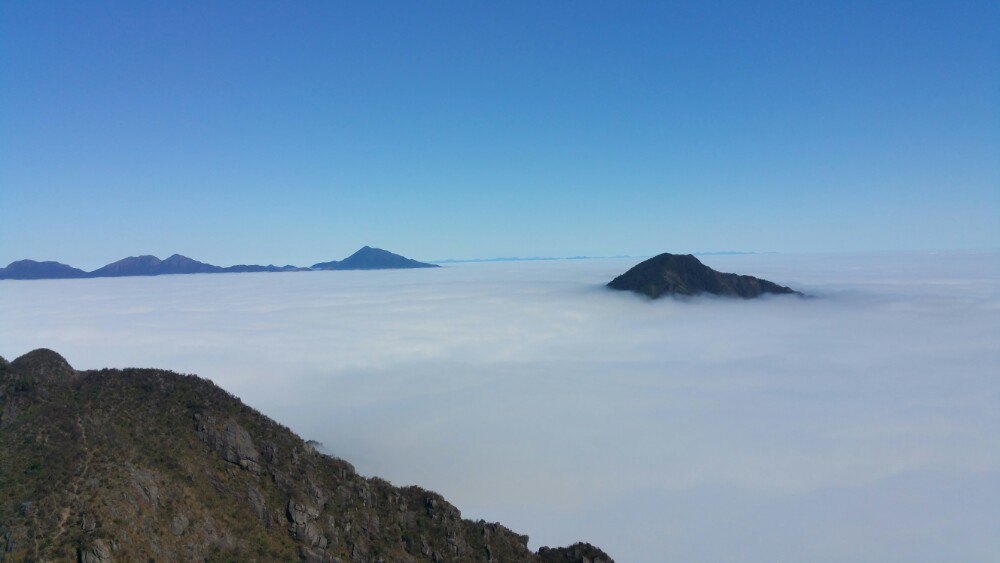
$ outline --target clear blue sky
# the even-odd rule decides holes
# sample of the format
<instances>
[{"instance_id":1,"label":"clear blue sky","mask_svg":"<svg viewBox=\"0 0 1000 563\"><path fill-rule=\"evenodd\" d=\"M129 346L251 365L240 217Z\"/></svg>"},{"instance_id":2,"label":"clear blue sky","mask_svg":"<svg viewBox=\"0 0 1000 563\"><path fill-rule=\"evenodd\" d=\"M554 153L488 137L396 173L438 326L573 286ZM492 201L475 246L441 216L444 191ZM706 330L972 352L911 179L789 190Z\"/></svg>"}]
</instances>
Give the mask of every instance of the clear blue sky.
<instances>
[{"instance_id":1,"label":"clear blue sky","mask_svg":"<svg viewBox=\"0 0 1000 563\"><path fill-rule=\"evenodd\" d=\"M127 2L2 2L0 10L0 263L27 257L94 267L127 255L181 253L215 263L309 263L342 257L365 243L426 259L493 256L647 254L663 251L764 250L777 251L995 248L1000 246L1000 6L995 2L620 3L616 2Z\"/></svg>"}]
</instances>

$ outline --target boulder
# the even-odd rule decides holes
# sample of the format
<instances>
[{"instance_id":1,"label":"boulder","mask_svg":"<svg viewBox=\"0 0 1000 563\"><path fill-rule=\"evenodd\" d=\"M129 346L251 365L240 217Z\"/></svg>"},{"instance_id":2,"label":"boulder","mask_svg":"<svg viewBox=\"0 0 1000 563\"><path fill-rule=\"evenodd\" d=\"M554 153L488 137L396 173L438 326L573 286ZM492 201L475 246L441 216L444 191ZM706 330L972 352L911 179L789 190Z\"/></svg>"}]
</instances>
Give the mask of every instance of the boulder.
<instances>
[{"instance_id":1,"label":"boulder","mask_svg":"<svg viewBox=\"0 0 1000 563\"><path fill-rule=\"evenodd\" d=\"M109 563L112 559L111 550L107 543L102 539L98 539L93 542L91 547L87 549L80 549L78 560L82 563Z\"/></svg>"},{"instance_id":2,"label":"boulder","mask_svg":"<svg viewBox=\"0 0 1000 563\"><path fill-rule=\"evenodd\" d=\"M133 487L139 495L140 500L144 503L154 508L160 504L159 491L154 475L150 471L139 469L132 469L131 482Z\"/></svg>"},{"instance_id":3,"label":"boulder","mask_svg":"<svg viewBox=\"0 0 1000 563\"><path fill-rule=\"evenodd\" d=\"M172 534L176 536L180 536L184 534L187 529L189 524L189 520L186 516L182 515L178 515L173 518L170 526L170 530Z\"/></svg>"}]
</instances>

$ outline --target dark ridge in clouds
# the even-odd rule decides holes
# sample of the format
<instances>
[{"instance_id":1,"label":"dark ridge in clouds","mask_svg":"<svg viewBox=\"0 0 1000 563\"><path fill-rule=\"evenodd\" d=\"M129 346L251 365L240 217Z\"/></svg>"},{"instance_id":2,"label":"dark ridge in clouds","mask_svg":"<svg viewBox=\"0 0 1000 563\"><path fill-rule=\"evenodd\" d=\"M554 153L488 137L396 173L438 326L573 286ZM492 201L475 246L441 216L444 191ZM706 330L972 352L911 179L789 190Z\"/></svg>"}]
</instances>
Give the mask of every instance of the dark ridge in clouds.
<instances>
[{"instance_id":1,"label":"dark ridge in clouds","mask_svg":"<svg viewBox=\"0 0 1000 563\"><path fill-rule=\"evenodd\" d=\"M608 283L607 287L617 290L630 291L655 299L665 296L676 296L687 297L705 294L730 297L755 298L768 294L788 294L801 296L801 294L785 286L752 276L720 272L706 266L692 255L663 253L646 260L634 266Z\"/></svg>"},{"instance_id":2,"label":"dark ridge in clouds","mask_svg":"<svg viewBox=\"0 0 1000 563\"><path fill-rule=\"evenodd\" d=\"M1000 409L1000 253L943 253L714 256L703 258L709 267L763 277L817 296L809 301L778 296L746 301L707 297L653 302L603 288L605 282L634 264L633 259L455 265L429 276L422 270L363 272L342 276L198 276L107 279L85 283L9 284L0 294L0 352L10 356L42 346L60 350L74 366L170 366L185 372L212 374L216 383L371 475L432 488L454 501L466 517L498 520L533 532L531 546L568 544L583 536L623 561L988 561L1000 552Z\"/></svg>"}]
</instances>

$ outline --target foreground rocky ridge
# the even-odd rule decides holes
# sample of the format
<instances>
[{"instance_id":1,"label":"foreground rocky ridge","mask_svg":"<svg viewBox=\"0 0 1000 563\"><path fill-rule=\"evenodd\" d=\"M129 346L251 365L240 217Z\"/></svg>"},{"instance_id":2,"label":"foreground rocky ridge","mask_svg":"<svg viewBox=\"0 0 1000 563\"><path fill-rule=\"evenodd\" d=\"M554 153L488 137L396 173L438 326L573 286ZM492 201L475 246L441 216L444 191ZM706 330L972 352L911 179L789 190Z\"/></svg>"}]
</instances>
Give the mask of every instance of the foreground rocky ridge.
<instances>
[{"instance_id":1,"label":"foreground rocky ridge","mask_svg":"<svg viewBox=\"0 0 1000 563\"><path fill-rule=\"evenodd\" d=\"M321 454L296 435L208 381L195 376L150 369L76 371L56 352L38 349L9 364L0 357L0 560L77 560L87 562L150 560L264 561L283 560L374 562L417 561L526 561L598 563L612 561L603 551L588 544L530 552L526 537L499 524L461 519L460 511L437 494L417 487L396 487L381 479L360 477L348 462Z\"/></svg>"}]
</instances>

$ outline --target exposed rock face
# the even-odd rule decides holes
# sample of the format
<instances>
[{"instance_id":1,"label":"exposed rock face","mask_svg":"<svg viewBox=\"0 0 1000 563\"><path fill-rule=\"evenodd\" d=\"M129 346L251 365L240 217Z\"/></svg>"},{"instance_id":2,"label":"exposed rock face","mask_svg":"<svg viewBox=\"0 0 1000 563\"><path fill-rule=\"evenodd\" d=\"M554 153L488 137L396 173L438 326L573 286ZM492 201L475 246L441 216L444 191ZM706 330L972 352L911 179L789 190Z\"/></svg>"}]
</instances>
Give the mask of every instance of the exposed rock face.
<instances>
[{"instance_id":1,"label":"exposed rock face","mask_svg":"<svg viewBox=\"0 0 1000 563\"><path fill-rule=\"evenodd\" d=\"M183 535L189 525L189 521L187 517L181 514L174 517L171 523L170 529L171 533L177 536Z\"/></svg>"},{"instance_id":2,"label":"exposed rock face","mask_svg":"<svg viewBox=\"0 0 1000 563\"><path fill-rule=\"evenodd\" d=\"M0 412L16 412L0 429L0 561L75 559L92 563L115 561L275 561L300 560L321 562L470 561L566 561L594 563L610 561L603 552L585 544L533 553L527 548L528 538L499 524L463 520L460 511L438 494L415 487L395 487L382 479L360 477L348 462L321 454L285 428L253 410L206 380L159 370L110 370L75 372L61 356L49 350L38 350L0 367Z\"/></svg>"},{"instance_id":3,"label":"exposed rock face","mask_svg":"<svg viewBox=\"0 0 1000 563\"><path fill-rule=\"evenodd\" d=\"M256 473L260 473L260 455L254 445L248 432L234 420L228 419L220 424L213 417L196 414L197 429L199 437L207 443L227 461Z\"/></svg>"},{"instance_id":4,"label":"exposed rock face","mask_svg":"<svg viewBox=\"0 0 1000 563\"><path fill-rule=\"evenodd\" d=\"M252 511L259 521L266 526L270 524L269 514L267 510L266 500L262 492L252 485L248 485L247 495L247 499Z\"/></svg>"},{"instance_id":5,"label":"exposed rock face","mask_svg":"<svg viewBox=\"0 0 1000 563\"><path fill-rule=\"evenodd\" d=\"M719 272L704 265L694 255L678 255L665 253L649 259L635 266L609 283L608 287L619 290L627 290L643 294L653 299L666 295L692 296L705 293L722 296L752 298L768 293L773 294L799 294L792 289L752 276Z\"/></svg>"},{"instance_id":6,"label":"exposed rock face","mask_svg":"<svg viewBox=\"0 0 1000 563\"><path fill-rule=\"evenodd\" d=\"M113 560L111 550L107 543L101 539L96 539L89 549L81 549L78 558L81 563L109 563Z\"/></svg>"},{"instance_id":7,"label":"exposed rock face","mask_svg":"<svg viewBox=\"0 0 1000 563\"><path fill-rule=\"evenodd\" d=\"M133 497L147 507L154 510L160 503L160 494L156 476L148 470L142 469L130 469L131 478L130 482L134 490L138 494Z\"/></svg>"}]
</instances>

